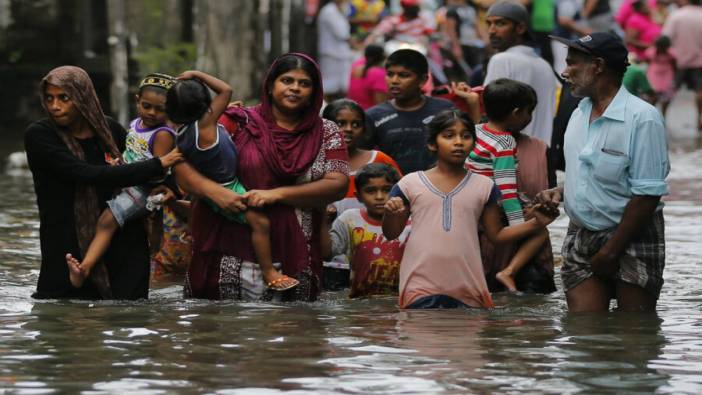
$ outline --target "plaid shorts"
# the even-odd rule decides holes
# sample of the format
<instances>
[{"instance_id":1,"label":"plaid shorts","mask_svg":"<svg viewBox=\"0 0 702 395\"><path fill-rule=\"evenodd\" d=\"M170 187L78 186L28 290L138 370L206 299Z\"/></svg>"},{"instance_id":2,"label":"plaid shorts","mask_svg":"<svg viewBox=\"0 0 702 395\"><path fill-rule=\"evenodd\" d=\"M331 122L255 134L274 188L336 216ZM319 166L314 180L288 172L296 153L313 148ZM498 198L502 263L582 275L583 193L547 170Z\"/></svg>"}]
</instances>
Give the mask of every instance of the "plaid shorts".
<instances>
[{"instance_id":1,"label":"plaid shorts","mask_svg":"<svg viewBox=\"0 0 702 395\"><path fill-rule=\"evenodd\" d=\"M613 279L640 286L658 298L663 284L663 272L665 264L664 220L662 211L658 211L653 216L652 220L647 224L638 237L631 242L619 259L620 267ZM616 228L599 231L591 231L575 225L571 220L562 246L563 264L561 270L561 274L564 290L568 291L593 275L590 260L612 236Z\"/></svg>"}]
</instances>

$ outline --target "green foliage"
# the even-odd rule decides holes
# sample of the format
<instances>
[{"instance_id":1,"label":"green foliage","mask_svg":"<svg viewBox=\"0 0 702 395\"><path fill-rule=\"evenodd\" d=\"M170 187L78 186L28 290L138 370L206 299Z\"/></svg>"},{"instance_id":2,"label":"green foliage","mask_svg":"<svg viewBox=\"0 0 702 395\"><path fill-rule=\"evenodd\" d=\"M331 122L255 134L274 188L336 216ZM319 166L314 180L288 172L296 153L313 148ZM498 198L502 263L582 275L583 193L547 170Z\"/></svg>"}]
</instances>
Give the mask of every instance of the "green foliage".
<instances>
[{"instance_id":1,"label":"green foliage","mask_svg":"<svg viewBox=\"0 0 702 395\"><path fill-rule=\"evenodd\" d=\"M182 71L193 69L195 64L196 56L196 49L194 43L177 43L168 45L163 48L159 47L150 47L145 50L133 55L139 66L139 73L142 75L155 72L164 73L175 76L179 75Z\"/></svg>"}]
</instances>

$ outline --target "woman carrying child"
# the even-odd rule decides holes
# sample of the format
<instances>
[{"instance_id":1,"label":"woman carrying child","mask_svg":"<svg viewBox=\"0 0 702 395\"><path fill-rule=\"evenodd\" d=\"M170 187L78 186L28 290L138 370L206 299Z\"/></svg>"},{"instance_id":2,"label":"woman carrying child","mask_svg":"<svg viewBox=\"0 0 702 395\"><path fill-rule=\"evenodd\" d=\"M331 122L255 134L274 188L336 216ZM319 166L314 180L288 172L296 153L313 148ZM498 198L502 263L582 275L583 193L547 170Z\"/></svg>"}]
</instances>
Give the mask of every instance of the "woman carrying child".
<instances>
[{"instance_id":1,"label":"woman carrying child","mask_svg":"<svg viewBox=\"0 0 702 395\"><path fill-rule=\"evenodd\" d=\"M465 161L475 142L475 128L468 115L457 110L447 110L437 114L428 126L429 131L428 148L437 155L437 166L429 170L412 173L402 178L392 191L391 198L386 204L383 222L383 233L390 240L400 236L411 214L412 220L412 231L408 238L400 269L400 290L399 303L401 308L420 308L493 307L493 303L485 281L478 239L478 223L482 224L487 234L493 242L515 241L539 232L554 219L536 210L532 219L513 226L503 227L500 219L501 210L497 203L499 189L489 177L472 173L464 168Z\"/></svg>"},{"instance_id":2,"label":"woman carrying child","mask_svg":"<svg viewBox=\"0 0 702 395\"><path fill-rule=\"evenodd\" d=\"M145 183L164 174L162 159L155 158L127 165L109 166L108 158L119 158L125 147L126 132L119 124L104 116L89 76L84 70L73 66L62 66L51 71L42 79L39 92L42 104L49 118L38 121L29 126L25 133L25 147L33 177L40 217L41 268L35 298L100 298L135 299L148 297L149 275L149 252L143 224L134 222L117 231L100 264L90 277L102 285L100 292L92 282L80 288L71 285L65 256L67 252L82 259L94 235L98 218L116 189Z\"/></svg>"},{"instance_id":3,"label":"woman carrying child","mask_svg":"<svg viewBox=\"0 0 702 395\"><path fill-rule=\"evenodd\" d=\"M126 163L142 162L157 157L161 157L166 166L171 166L183 157L172 149L174 148L175 132L165 124L167 120L165 111L166 93L174 81L172 77L161 74L149 74L140 84L136 100L138 117L130 123L126 139L126 148L121 159ZM81 261L80 261L67 252L66 259L69 269L69 277L73 286L80 288L104 253L109 248L111 240L116 231L130 221L144 218L148 214L147 203L148 196L153 193L164 193L164 204L174 197L173 191L160 184L166 179L159 177L144 185L134 186L124 189L113 198L107 202L108 207L103 211L98 219L94 237Z\"/></svg>"},{"instance_id":4,"label":"woman carrying child","mask_svg":"<svg viewBox=\"0 0 702 395\"><path fill-rule=\"evenodd\" d=\"M235 212L257 207L270 218L270 238L273 261L282 263L282 273L299 281L300 285L284 293L283 300L315 300L320 289L321 260L320 241L321 212L326 205L342 197L347 188L348 158L343 138L336 125L319 117L323 94L318 66L311 58L302 54L286 54L277 59L270 68L262 88L262 103L253 107L232 107L226 110L220 121L232 137L238 152L237 178L249 192L240 195L204 177L190 164L184 162L175 168L177 181L185 190L197 196L206 197L219 207ZM192 213L193 257L186 279L186 296L215 299L260 299L265 289L252 244L250 226L225 219L208 205L197 201Z\"/></svg>"}]
</instances>

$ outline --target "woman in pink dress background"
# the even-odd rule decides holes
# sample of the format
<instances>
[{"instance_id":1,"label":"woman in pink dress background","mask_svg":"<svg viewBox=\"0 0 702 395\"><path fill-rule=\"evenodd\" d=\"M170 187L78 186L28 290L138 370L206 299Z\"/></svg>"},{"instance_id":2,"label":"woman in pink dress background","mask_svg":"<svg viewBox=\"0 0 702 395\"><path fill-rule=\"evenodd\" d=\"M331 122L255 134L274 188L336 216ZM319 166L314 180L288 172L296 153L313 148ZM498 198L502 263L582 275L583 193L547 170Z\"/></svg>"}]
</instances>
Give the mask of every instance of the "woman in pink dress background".
<instances>
[{"instance_id":1,"label":"woman in pink dress background","mask_svg":"<svg viewBox=\"0 0 702 395\"><path fill-rule=\"evenodd\" d=\"M352 66L347 97L357 102L364 110L365 110L385 101L387 97L387 85L385 79L385 71L383 64L385 60L385 56L383 48L378 45L372 44L367 46L364 53L364 57L354 62Z\"/></svg>"}]
</instances>

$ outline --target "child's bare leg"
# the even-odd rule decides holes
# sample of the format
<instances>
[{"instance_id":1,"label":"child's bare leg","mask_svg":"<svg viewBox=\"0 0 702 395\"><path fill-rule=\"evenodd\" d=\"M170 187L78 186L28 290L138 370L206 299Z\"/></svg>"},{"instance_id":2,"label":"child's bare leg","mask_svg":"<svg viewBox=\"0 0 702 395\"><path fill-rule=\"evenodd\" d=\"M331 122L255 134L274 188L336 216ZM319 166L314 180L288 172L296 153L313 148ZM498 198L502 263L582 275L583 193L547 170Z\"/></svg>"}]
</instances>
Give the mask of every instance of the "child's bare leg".
<instances>
[{"instance_id":1,"label":"child's bare leg","mask_svg":"<svg viewBox=\"0 0 702 395\"><path fill-rule=\"evenodd\" d=\"M66 258L69 269L69 278L73 286L79 288L89 276L92 269L109 247L112 238L114 234L119 228L119 224L113 215L109 208L103 211L98 219L95 235L89 246L83 261L79 262L68 253Z\"/></svg>"},{"instance_id":2,"label":"child's bare leg","mask_svg":"<svg viewBox=\"0 0 702 395\"><path fill-rule=\"evenodd\" d=\"M277 271L273 265L272 258L270 238L270 226L269 219L263 213L248 209L245 213L245 217L252 230L252 243L257 261L261 269L265 283L275 289L288 289L298 284L298 280L285 276Z\"/></svg>"},{"instance_id":3,"label":"child's bare leg","mask_svg":"<svg viewBox=\"0 0 702 395\"><path fill-rule=\"evenodd\" d=\"M517 290L515 281L514 279L519 270L535 256L539 251L548 238L548 231L545 229L542 230L526 239L520 246L507 267L495 275L496 279L502 283L507 289L509 291L513 292Z\"/></svg>"}]
</instances>

